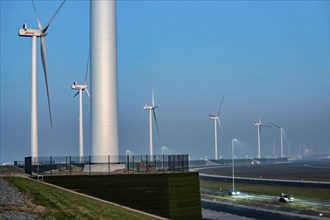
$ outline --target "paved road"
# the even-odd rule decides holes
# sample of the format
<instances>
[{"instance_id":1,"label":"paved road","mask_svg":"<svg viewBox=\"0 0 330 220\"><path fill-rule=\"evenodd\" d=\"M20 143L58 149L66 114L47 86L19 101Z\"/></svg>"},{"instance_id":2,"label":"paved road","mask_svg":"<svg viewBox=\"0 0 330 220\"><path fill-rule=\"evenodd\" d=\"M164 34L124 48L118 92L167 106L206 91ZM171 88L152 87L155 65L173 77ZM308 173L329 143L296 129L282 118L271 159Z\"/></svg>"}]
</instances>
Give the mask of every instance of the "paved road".
<instances>
[{"instance_id":1,"label":"paved road","mask_svg":"<svg viewBox=\"0 0 330 220\"><path fill-rule=\"evenodd\" d=\"M307 206L312 207L310 206L319 207L325 208L330 210L330 203L325 201L311 200L298 199L294 199L294 204L296 205ZM278 202L278 197L271 196L265 195L260 195L252 194L242 193L239 195L234 197L239 198L248 199L261 201L274 202ZM223 191L208 189L202 189L200 190L202 194L211 195L220 195L225 196L223 195L228 195L228 193Z\"/></svg>"},{"instance_id":2,"label":"paved road","mask_svg":"<svg viewBox=\"0 0 330 220\"><path fill-rule=\"evenodd\" d=\"M224 203L220 203L208 200L203 199L202 202L202 208L204 209L213 210L221 213L226 212L224 213L229 213L235 215L239 215L245 217L254 219L269 220L300 220L321 219L326 219L324 218L316 217L304 216L295 214L279 212L277 211L271 211L259 208L253 208L237 205L228 204Z\"/></svg>"},{"instance_id":3,"label":"paved road","mask_svg":"<svg viewBox=\"0 0 330 220\"><path fill-rule=\"evenodd\" d=\"M246 217L223 212L209 209L202 209L203 220L216 220L220 219L225 220L257 220L254 218L250 218Z\"/></svg>"}]
</instances>

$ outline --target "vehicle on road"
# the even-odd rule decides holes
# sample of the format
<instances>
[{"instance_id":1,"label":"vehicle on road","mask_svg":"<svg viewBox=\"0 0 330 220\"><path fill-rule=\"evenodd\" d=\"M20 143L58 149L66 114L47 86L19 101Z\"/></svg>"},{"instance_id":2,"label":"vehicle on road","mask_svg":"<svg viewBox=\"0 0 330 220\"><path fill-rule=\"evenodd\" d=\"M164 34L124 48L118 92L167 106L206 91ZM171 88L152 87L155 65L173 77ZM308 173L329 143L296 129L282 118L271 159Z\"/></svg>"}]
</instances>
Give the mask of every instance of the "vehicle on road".
<instances>
[{"instance_id":1,"label":"vehicle on road","mask_svg":"<svg viewBox=\"0 0 330 220\"><path fill-rule=\"evenodd\" d=\"M293 202L294 201L294 197L290 195L282 193L280 197L279 198L279 202Z\"/></svg>"},{"instance_id":2,"label":"vehicle on road","mask_svg":"<svg viewBox=\"0 0 330 220\"><path fill-rule=\"evenodd\" d=\"M241 194L239 193L241 192L232 190L227 193L232 196L237 196Z\"/></svg>"}]
</instances>

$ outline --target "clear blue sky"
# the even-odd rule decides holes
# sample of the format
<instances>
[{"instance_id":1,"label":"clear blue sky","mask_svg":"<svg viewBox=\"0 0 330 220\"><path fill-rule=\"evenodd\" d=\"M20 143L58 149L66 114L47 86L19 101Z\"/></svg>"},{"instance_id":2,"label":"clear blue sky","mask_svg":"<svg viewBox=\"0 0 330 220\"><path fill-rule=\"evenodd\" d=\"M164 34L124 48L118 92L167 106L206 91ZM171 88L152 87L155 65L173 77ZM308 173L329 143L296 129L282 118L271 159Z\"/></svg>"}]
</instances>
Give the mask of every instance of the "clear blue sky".
<instances>
[{"instance_id":1,"label":"clear blue sky","mask_svg":"<svg viewBox=\"0 0 330 220\"><path fill-rule=\"evenodd\" d=\"M156 104L161 106L156 110L160 132L160 139L154 138L154 152L160 154L162 145L168 147L167 154L186 153L196 159L204 156L214 158L214 135L213 124L207 114L217 114L222 94L226 93L220 117L227 140L219 134L219 154L226 159L230 157L230 143L233 138L239 139L237 157L255 157L257 153L257 130L254 124L258 118L257 104L262 123L274 123L283 127L291 144L291 153L298 153L299 142L317 153L329 153L329 1L117 1L118 74L120 151L123 155L127 149L136 154L147 154L149 150L148 114L142 107L151 102L151 90L154 86ZM89 43L89 1L67 1L49 28L46 40L50 89L54 128L50 130L45 89L40 56L38 57L39 137L39 155L78 155L78 98L73 98L74 92L69 88L74 81L83 82ZM18 30L24 22L31 28L37 28L31 1L1 0L1 163L22 159L30 154L31 38L18 37ZM273 138L276 140L276 154L279 155L279 131L265 127L262 131L262 156L272 155ZM41 23L45 24L62 1L35 1ZM85 153L90 153L90 120L89 101L84 96Z\"/></svg>"}]
</instances>

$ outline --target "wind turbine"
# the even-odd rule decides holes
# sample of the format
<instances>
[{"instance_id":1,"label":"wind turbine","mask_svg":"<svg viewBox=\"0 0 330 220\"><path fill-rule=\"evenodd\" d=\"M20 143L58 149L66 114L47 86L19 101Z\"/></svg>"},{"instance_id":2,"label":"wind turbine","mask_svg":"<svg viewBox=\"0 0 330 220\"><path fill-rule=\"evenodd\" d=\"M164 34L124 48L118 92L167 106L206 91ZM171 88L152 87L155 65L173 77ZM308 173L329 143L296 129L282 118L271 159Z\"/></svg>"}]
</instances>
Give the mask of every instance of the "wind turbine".
<instances>
[{"instance_id":1,"label":"wind turbine","mask_svg":"<svg viewBox=\"0 0 330 220\"><path fill-rule=\"evenodd\" d=\"M225 93L222 98L222 99L219 110L217 115L215 115L209 114L210 118L210 120L213 120L214 122L214 144L215 156L215 160L218 160L218 148L217 131L217 123L218 123L223 135L224 135L224 133L221 125L220 118L220 113L222 106L225 95Z\"/></svg>"},{"instance_id":2,"label":"wind turbine","mask_svg":"<svg viewBox=\"0 0 330 220\"><path fill-rule=\"evenodd\" d=\"M280 127L279 125L273 124L276 128L277 127L280 132L281 146L281 158L285 157L284 156L283 141L283 136L286 140L286 136L285 133L284 128Z\"/></svg>"},{"instance_id":3,"label":"wind turbine","mask_svg":"<svg viewBox=\"0 0 330 220\"><path fill-rule=\"evenodd\" d=\"M258 115L258 122L255 123L256 128L257 126L258 136L258 153L257 158L260 159L261 157L261 127L272 127L269 125L262 124L260 117L259 110L258 106L257 105Z\"/></svg>"},{"instance_id":4,"label":"wind turbine","mask_svg":"<svg viewBox=\"0 0 330 220\"><path fill-rule=\"evenodd\" d=\"M261 140L260 142L261 136L261 128L262 124L261 122L260 115L258 118L258 122L255 123L256 128L257 126L258 138L258 154L257 158L260 159L261 157L261 142L260 144Z\"/></svg>"},{"instance_id":5,"label":"wind turbine","mask_svg":"<svg viewBox=\"0 0 330 220\"><path fill-rule=\"evenodd\" d=\"M257 127L258 135L258 153L257 158L260 159L261 157L261 127L270 127L272 126L265 124L267 125L263 124L262 123L260 117L260 115L258 106L257 104L258 118L258 123L257 121L254 125Z\"/></svg>"},{"instance_id":6,"label":"wind turbine","mask_svg":"<svg viewBox=\"0 0 330 220\"><path fill-rule=\"evenodd\" d=\"M79 90L77 92L74 96L75 98L79 93L79 152L80 162L83 162L84 152L83 132L83 119L82 100L82 92L85 91L88 98L90 98L90 94L88 90L87 79L88 75L88 71L89 55L88 55L86 71L85 75L84 84L82 85L78 85L75 81L71 87L71 89L75 90Z\"/></svg>"},{"instance_id":7,"label":"wind turbine","mask_svg":"<svg viewBox=\"0 0 330 220\"><path fill-rule=\"evenodd\" d=\"M149 123L150 141L150 161L152 161L153 155L153 138L152 119L154 117L155 122L157 130L158 136L159 138L159 132L157 120L155 112L155 109L159 107L157 106L155 106L154 95L153 89L152 91L152 105L147 105L147 103L144 107L144 111L145 110L149 111Z\"/></svg>"},{"instance_id":8,"label":"wind turbine","mask_svg":"<svg viewBox=\"0 0 330 220\"><path fill-rule=\"evenodd\" d=\"M48 77L46 60L46 56L45 37L47 34L47 30L58 12L65 2L67 0L64 0L45 26L42 26L37 15L36 8L33 0L32 1L33 7L38 25L38 29L28 29L26 24L24 23L22 28L18 32L19 36L24 37L32 37L32 66L31 73L32 71L31 78L32 78L31 83L31 154L33 162L37 162L38 152L38 127L37 104L37 38L40 38L41 57L42 61L43 68L47 94L48 106L51 128L52 126L52 120L50 100L48 82Z\"/></svg>"}]
</instances>

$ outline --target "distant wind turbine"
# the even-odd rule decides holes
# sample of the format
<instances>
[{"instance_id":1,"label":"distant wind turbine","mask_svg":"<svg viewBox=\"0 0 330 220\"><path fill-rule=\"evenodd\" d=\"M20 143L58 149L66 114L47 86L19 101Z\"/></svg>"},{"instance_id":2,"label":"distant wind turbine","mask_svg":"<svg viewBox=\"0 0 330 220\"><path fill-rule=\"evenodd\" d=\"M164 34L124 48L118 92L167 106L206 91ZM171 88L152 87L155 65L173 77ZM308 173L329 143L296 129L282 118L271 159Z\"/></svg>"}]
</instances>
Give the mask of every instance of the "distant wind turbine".
<instances>
[{"instance_id":1,"label":"distant wind turbine","mask_svg":"<svg viewBox=\"0 0 330 220\"><path fill-rule=\"evenodd\" d=\"M157 130L158 136L159 138L159 132L157 120L155 112L155 109L159 107L157 106L155 106L154 95L153 89L152 91L152 105L147 105L147 103L144 107L144 110L148 110L149 112L149 123L150 141L150 159L152 162L153 154L153 138L152 119L154 117L155 122Z\"/></svg>"},{"instance_id":2,"label":"distant wind turbine","mask_svg":"<svg viewBox=\"0 0 330 220\"><path fill-rule=\"evenodd\" d=\"M256 128L257 126L258 136L258 153L257 158L260 159L261 157L261 127L272 127L269 125L262 124L260 117L258 106L257 105L258 115L258 122L255 123Z\"/></svg>"},{"instance_id":3,"label":"distant wind turbine","mask_svg":"<svg viewBox=\"0 0 330 220\"><path fill-rule=\"evenodd\" d=\"M88 90L87 80L88 74L89 55L88 55L86 71L85 75L84 84L82 85L78 85L75 81L71 87L71 89L76 90L78 90L76 94L73 96L76 97L79 93L79 152L80 162L83 162L84 152L83 130L83 118L82 99L82 92L85 91L88 98L90 98L90 94Z\"/></svg>"},{"instance_id":4,"label":"distant wind turbine","mask_svg":"<svg viewBox=\"0 0 330 220\"><path fill-rule=\"evenodd\" d=\"M218 148L217 131L217 125L218 123L221 130L223 135L224 135L224 133L221 125L220 118L220 113L222 106L225 95L225 93L222 98L219 110L217 115L215 115L209 114L210 118L210 120L213 120L214 122L214 145L215 157L214 155L215 160L218 160Z\"/></svg>"},{"instance_id":5,"label":"distant wind turbine","mask_svg":"<svg viewBox=\"0 0 330 220\"><path fill-rule=\"evenodd\" d=\"M38 153L38 128L37 105L37 37L39 37L40 41L41 55L45 81L47 94L48 106L51 128L52 126L52 118L50 100L48 82L47 66L46 61L46 56L45 37L47 34L47 30L58 12L65 2L67 0L64 0L45 26L42 26L37 15L36 8L33 0L32 1L33 7L35 14L38 26L38 30L34 29L28 29L26 24L23 24L23 28L19 30L18 34L22 37L32 37L32 71L31 78L32 76L31 85L31 153L32 159L35 163L37 161Z\"/></svg>"},{"instance_id":6,"label":"distant wind turbine","mask_svg":"<svg viewBox=\"0 0 330 220\"><path fill-rule=\"evenodd\" d=\"M280 127L279 125L273 124L276 128L277 127L280 132L281 146L281 158L285 157L284 156L283 141L283 136L286 140L286 136L285 133L284 128Z\"/></svg>"},{"instance_id":7,"label":"distant wind turbine","mask_svg":"<svg viewBox=\"0 0 330 220\"><path fill-rule=\"evenodd\" d=\"M261 124L262 126L261 120L259 115L258 120L259 118L258 122L255 123L256 128L257 126L258 138L258 153L257 158L260 159L261 157L261 139L260 141L261 137Z\"/></svg>"}]
</instances>

